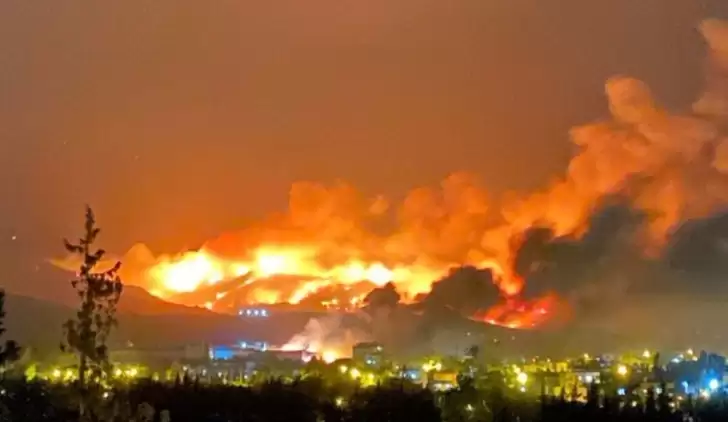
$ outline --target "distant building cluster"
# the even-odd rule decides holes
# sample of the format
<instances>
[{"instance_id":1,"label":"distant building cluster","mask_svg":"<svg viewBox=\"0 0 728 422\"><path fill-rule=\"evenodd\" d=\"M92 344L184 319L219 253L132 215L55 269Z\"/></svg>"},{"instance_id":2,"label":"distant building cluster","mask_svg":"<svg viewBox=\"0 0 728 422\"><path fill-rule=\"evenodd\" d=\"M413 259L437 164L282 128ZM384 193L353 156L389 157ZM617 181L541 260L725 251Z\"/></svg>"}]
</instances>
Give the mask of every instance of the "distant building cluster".
<instances>
[{"instance_id":1,"label":"distant building cluster","mask_svg":"<svg viewBox=\"0 0 728 422\"><path fill-rule=\"evenodd\" d=\"M385 361L384 348L378 343L368 342L366 343L361 343L354 346L352 352L353 359L359 361L364 362L368 365L373 366L379 366Z\"/></svg>"},{"instance_id":2,"label":"distant building cluster","mask_svg":"<svg viewBox=\"0 0 728 422\"><path fill-rule=\"evenodd\" d=\"M457 385L458 374L478 379L498 374L506 387L525 394L530 393L569 397L574 400L585 400L594 385L606 393L634 397L663 392L681 400L691 396L707 397L728 391L728 372L725 356L704 352L696 353L690 349L675 353L662 354L647 350L617 355L582 355L574 358L559 360L538 357L509 360L485 365L477 362L477 356L431 356L398 361L380 343L370 342L355 344L349 353L341 353L352 357L327 359L325 351L318 355L304 350L295 350L273 346L264 341L245 340L229 345L213 345L195 344L170 349L140 349L132 346L111 352L111 359L116 363L123 364L144 365L151 370L183 366L197 374L234 374L243 378L261 372L293 377L300 373L314 357L333 371L362 382L375 382L378 377L395 377L426 385L436 390L446 390Z\"/></svg>"}]
</instances>

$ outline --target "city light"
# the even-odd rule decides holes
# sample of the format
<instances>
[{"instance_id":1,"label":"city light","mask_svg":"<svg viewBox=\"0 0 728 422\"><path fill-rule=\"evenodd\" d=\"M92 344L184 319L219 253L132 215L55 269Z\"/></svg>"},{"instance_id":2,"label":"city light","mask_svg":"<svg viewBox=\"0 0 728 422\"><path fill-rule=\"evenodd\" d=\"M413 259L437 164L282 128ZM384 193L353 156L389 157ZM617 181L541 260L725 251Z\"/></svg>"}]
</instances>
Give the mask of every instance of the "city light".
<instances>
[{"instance_id":1,"label":"city light","mask_svg":"<svg viewBox=\"0 0 728 422\"><path fill-rule=\"evenodd\" d=\"M442 364L439 362L430 361L424 364L423 364L422 368L425 372L440 371L442 368Z\"/></svg>"},{"instance_id":2,"label":"city light","mask_svg":"<svg viewBox=\"0 0 728 422\"><path fill-rule=\"evenodd\" d=\"M713 391L717 390L719 386L719 381L716 379L711 379L708 384L709 389Z\"/></svg>"},{"instance_id":3,"label":"city light","mask_svg":"<svg viewBox=\"0 0 728 422\"><path fill-rule=\"evenodd\" d=\"M519 384L524 385L526 384L528 380L528 375L524 372L522 372L517 375L516 379Z\"/></svg>"},{"instance_id":4,"label":"city light","mask_svg":"<svg viewBox=\"0 0 728 422\"><path fill-rule=\"evenodd\" d=\"M371 386L375 384L376 384L376 379L375 375L371 373L367 373L363 378L362 376L362 385L365 386Z\"/></svg>"},{"instance_id":5,"label":"city light","mask_svg":"<svg viewBox=\"0 0 728 422\"><path fill-rule=\"evenodd\" d=\"M648 359L651 357L651 353L650 351L646 349L643 353L642 356L643 358Z\"/></svg>"},{"instance_id":6,"label":"city light","mask_svg":"<svg viewBox=\"0 0 728 422\"><path fill-rule=\"evenodd\" d=\"M350 376L354 379L358 379L361 375L360 371L356 368L352 368L350 372Z\"/></svg>"},{"instance_id":7,"label":"city light","mask_svg":"<svg viewBox=\"0 0 728 422\"><path fill-rule=\"evenodd\" d=\"M624 365L619 365L617 369L617 373L621 376L623 376L627 375L628 371L627 367Z\"/></svg>"},{"instance_id":8,"label":"city light","mask_svg":"<svg viewBox=\"0 0 728 422\"><path fill-rule=\"evenodd\" d=\"M238 310L238 315L242 316L244 315L248 317L261 317L265 318L269 316L268 310L264 309L247 309L243 310Z\"/></svg>"}]
</instances>

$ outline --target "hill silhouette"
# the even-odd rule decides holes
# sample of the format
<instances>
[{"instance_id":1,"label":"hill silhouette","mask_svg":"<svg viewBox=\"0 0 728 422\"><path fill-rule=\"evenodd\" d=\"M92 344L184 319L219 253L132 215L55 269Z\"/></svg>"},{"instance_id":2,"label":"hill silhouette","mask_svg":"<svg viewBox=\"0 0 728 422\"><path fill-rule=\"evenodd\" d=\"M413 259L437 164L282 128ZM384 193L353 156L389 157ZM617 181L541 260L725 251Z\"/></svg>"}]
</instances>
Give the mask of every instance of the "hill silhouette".
<instances>
[{"instance_id":1,"label":"hill silhouette","mask_svg":"<svg viewBox=\"0 0 728 422\"><path fill-rule=\"evenodd\" d=\"M311 315L300 313L287 313L272 316L266 320L248 320L229 315L224 315L197 308L191 308L162 301L137 288L132 288L123 294L118 317L119 325L113 332L109 343L110 347L119 347L131 343L139 347L163 348L195 343L230 344L245 340L264 340L276 344L282 344L304 327ZM12 338L25 347L30 347L42 354L52 354L58 351L63 334L61 326L63 322L74 315L75 308L60 303L18 294L6 293L6 312L7 338Z\"/></svg>"},{"instance_id":2,"label":"hill silhouette","mask_svg":"<svg viewBox=\"0 0 728 422\"><path fill-rule=\"evenodd\" d=\"M118 306L119 313L131 313L143 315L206 315L211 313L207 310L202 308L181 305L169 302L152 295L142 287L126 284ZM70 273L54 267L50 267L35 279L27 280L22 291L11 291L11 293L27 296L74 308L78 305L78 298L69 281L71 277Z\"/></svg>"}]
</instances>

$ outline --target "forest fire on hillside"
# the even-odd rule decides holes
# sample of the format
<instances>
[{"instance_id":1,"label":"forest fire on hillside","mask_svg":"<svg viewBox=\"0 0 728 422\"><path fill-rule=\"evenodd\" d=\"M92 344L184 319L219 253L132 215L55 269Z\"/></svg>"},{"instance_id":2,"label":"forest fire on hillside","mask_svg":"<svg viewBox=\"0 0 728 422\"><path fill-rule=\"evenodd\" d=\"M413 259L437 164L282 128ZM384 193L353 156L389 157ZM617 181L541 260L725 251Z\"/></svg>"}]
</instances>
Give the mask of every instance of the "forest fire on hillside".
<instances>
[{"instance_id":1,"label":"forest fire on hillside","mask_svg":"<svg viewBox=\"0 0 728 422\"><path fill-rule=\"evenodd\" d=\"M516 328L541 326L561 305L557 288L564 278L593 281L587 263L600 264L601 279L608 279L614 267L600 258L617 252L651 258L659 255L675 228L687 220L705 218L724 210L728 200L728 137L724 134L728 112L728 29L724 23L708 21L701 27L710 48L708 87L689 113L677 115L658 107L645 83L626 77L613 78L605 84L612 119L573 129L571 139L578 148L564 175L542 191L492 200L475 176L463 172L450 175L437 188L423 187L412 190L397 207L380 196L367 197L343 181L330 185L306 182L295 183L290 190L288 212L268 217L246 229L225 234L206 243L201 249L172 256L154 256L144 245L137 245L122 258L124 281L142 286L165 299L217 308L246 304L307 303L341 308L365 306L367 294L390 283L405 303L425 302L452 268L467 266L490 270L489 280L497 289L492 304L468 315L482 322ZM613 202L629 210L627 214L608 209ZM55 261L61 268L75 269L74 262ZM202 300L195 293L207 291L209 299ZM467 288L457 294L469 295ZM633 214L649 218L631 218Z\"/></svg>"},{"instance_id":2,"label":"forest fire on hillside","mask_svg":"<svg viewBox=\"0 0 728 422\"><path fill-rule=\"evenodd\" d=\"M423 260L409 265L384 263L376 260L366 261L359 258L349 258L338 264L324 266L317 259L316 248L295 245L273 247L267 246L254 249L250 259L227 258L206 249L187 253L176 258L165 259L148 269L147 276L152 282L154 294L172 300L179 299L183 294L206 288L210 288L225 280L239 279L239 283L233 283L233 289L245 288L245 293L230 304L226 304L229 292L224 288L215 294L214 299L205 302L206 307L220 309L238 306L242 304L273 304L280 303L299 304L313 299L315 305L339 309L352 309L363 305L367 294L373 289L391 283L395 286L404 303L413 303L430 292L433 284L447 275L452 267L470 265L491 271L496 282L502 287L502 295L516 302L522 283L504 280L504 270L494 260L440 262ZM522 306L505 308L487 320L491 323L503 322L509 326L520 327L525 324L531 325L538 319L531 316L515 317L516 312L525 314L526 303ZM537 312L545 314L546 305Z\"/></svg>"},{"instance_id":3,"label":"forest fire on hillside","mask_svg":"<svg viewBox=\"0 0 728 422\"><path fill-rule=\"evenodd\" d=\"M144 245L136 245L123 258L122 277L128 282L141 285L157 296L174 302L207 307L214 310L232 312L245 305L285 303L339 309L355 309L365 304L366 297L372 290L392 283L404 303L417 303L431 292L434 283L448 275L452 269L466 265L490 271L490 281L501 291L495 294L510 303L519 302L522 306L505 306L488 313L487 322L517 328L534 326L543 321L551 302L537 308L518 297L524 282L501 265L498 256L508 257L508 252L483 244L481 237L492 216L489 212L484 191L473 176L463 173L450 175L443 183L440 191L421 187L409 194L397 214L401 223L394 233L384 236L367 231L363 228L378 219L387 220L387 206L382 198L365 199L349 185L339 183L331 187L310 183L300 183L293 185L289 212L237 233L229 233L207 243L203 248L178 255L154 257ZM508 249L510 238L498 239Z\"/></svg>"}]
</instances>

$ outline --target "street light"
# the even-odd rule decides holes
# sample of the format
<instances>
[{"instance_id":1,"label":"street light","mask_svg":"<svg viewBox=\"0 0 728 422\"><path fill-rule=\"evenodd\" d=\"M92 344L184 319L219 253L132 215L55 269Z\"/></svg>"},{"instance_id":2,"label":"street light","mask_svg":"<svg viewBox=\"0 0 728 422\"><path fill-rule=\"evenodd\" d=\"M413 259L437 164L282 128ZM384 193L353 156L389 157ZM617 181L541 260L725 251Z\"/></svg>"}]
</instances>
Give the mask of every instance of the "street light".
<instances>
[{"instance_id":1,"label":"street light","mask_svg":"<svg viewBox=\"0 0 728 422\"><path fill-rule=\"evenodd\" d=\"M528 375L524 372L520 372L517 376L516 379L519 384L524 385L527 383L528 379Z\"/></svg>"},{"instance_id":2,"label":"street light","mask_svg":"<svg viewBox=\"0 0 728 422\"><path fill-rule=\"evenodd\" d=\"M617 373L621 376L623 376L627 375L628 371L627 367L624 365L619 365L617 369Z\"/></svg>"}]
</instances>

